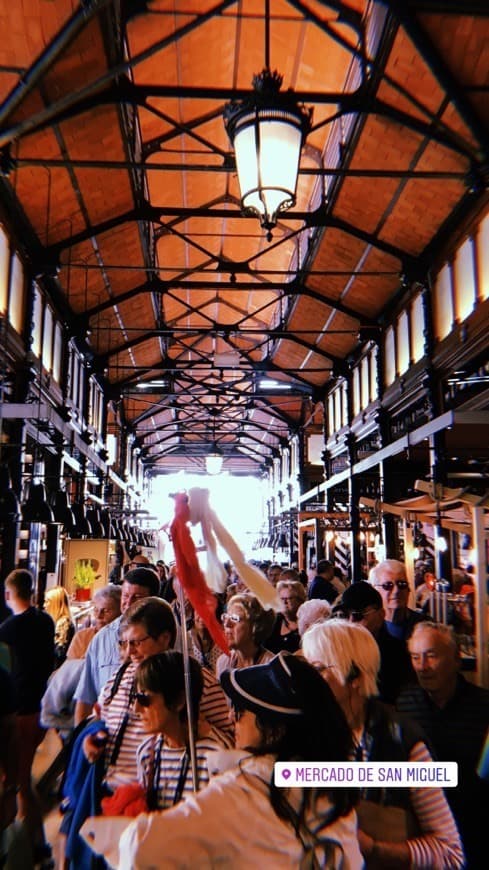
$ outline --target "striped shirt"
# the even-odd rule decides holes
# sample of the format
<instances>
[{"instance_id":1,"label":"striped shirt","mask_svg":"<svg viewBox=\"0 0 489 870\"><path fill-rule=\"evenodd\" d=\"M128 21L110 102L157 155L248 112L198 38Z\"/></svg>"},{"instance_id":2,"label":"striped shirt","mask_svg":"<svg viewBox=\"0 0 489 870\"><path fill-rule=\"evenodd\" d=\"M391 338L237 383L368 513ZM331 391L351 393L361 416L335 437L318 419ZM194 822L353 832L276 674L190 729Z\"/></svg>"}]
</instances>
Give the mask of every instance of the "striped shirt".
<instances>
[{"instance_id":1,"label":"striped shirt","mask_svg":"<svg viewBox=\"0 0 489 870\"><path fill-rule=\"evenodd\" d=\"M422 834L406 841L411 856L411 867L417 870L457 870L464 867L464 856L458 831L442 788L413 787L409 789L410 803ZM418 741L409 752L409 762L432 762L433 758L424 743ZM354 760L361 761L367 760L364 745L358 745ZM387 831L382 840L388 842L389 838Z\"/></svg>"},{"instance_id":2,"label":"striped shirt","mask_svg":"<svg viewBox=\"0 0 489 870\"><path fill-rule=\"evenodd\" d=\"M106 781L112 789L125 784L134 783L137 779L137 765L136 758L139 745L147 735L143 729L139 714L134 710L134 685L137 663L131 663L125 671L115 694L111 697L112 691L117 674L113 675L105 685L100 695L101 717L105 722L109 737L105 753L106 765ZM228 734L232 733L232 725L229 718L229 711L223 691L216 679L208 670L202 669L204 685L200 709L200 714L211 726ZM119 742L118 752L114 753ZM119 739L123 730L122 740Z\"/></svg>"},{"instance_id":3,"label":"striped shirt","mask_svg":"<svg viewBox=\"0 0 489 870\"><path fill-rule=\"evenodd\" d=\"M220 648L214 643L211 645L210 649L204 652L198 636L194 631L188 631L188 638L190 654L196 659L203 668L207 668L213 673L215 673L217 660L221 654Z\"/></svg>"},{"instance_id":4,"label":"striped shirt","mask_svg":"<svg viewBox=\"0 0 489 870\"><path fill-rule=\"evenodd\" d=\"M169 747L164 741L162 735L148 737L139 747L137 755L137 770L139 784L148 792L153 788L156 798L156 805L151 809L167 809L194 792L192 768L186 749ZM208 764L208 754L224 747L218 732L212 728L209 736L195 742L198 791L209 782L210 776Z\"/></svg>"},{"instance_id":5,"label":"striped shirt","mask_svg":"<svg viewBox=\"0 0 489 870\"><path fill-rule=\"evenodd\" d=\"M236 651L232 651L230 656L224 653L222 653L219 657L216 664L216 674L219 679L225 670L239 669L240 667L239 659ZM276 654L261 646L254 662L255 665L260 664L265 664L272 660Z\"/></svg>"},{"instance_id":6,"label":"striped shirt","mask_svg":"<svg viewBox=\"0 0 489 870\"><path fill-rule=\"evenodd\" d=\"M411 805L424 835L408 840L407 844L411 855L411 866L418 868L452 869L465 867L463 852L456 825L442 789L438 788L423 788L410 788ZM432 762L432 757L424 743L417 743L410 752L409 761L420 762Z\"/></svg>"}]
</instances>

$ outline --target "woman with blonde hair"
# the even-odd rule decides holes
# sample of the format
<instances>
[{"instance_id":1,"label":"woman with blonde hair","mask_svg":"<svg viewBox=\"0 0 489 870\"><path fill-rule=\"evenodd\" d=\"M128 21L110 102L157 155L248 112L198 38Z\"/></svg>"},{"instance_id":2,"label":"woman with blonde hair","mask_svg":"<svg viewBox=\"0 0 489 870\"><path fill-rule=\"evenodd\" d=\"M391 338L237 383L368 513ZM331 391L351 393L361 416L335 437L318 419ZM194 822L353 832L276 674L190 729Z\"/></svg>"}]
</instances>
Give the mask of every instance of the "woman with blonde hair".
<instances>
[{"instance_id":1,"label":"woman with blonde hair","mask_svg":"<svg viewBox=\"0 0 489 870\"><path fill-rule=\"evenodd\" d=\"M75 626L70 609L68 596L64 587L60 586L55 586L48 591L45 596L44 609L51 617L55 624L55 668L59 667L65 660L67 651L75 633Z\"/></svg>"},{"instance_id":2,"label":"woman with blonde hair","mask_svg":"<svg viewBox=\"0 0 489 870\"><path fill-rule=\"evenodd\" d=\"M377 678L380 665L380 652L374 637L364 626L331 619L312 626L302 638L302 653L328 684L344 712L354 737L355 746L354 757L357 761L390 762L403 761L428 763L433 760L421 734L414 725L398 718L378 700ZM358 832L360 847L369 868L436 868L440 870L455 870L464 866L463 850L455 823L442 789L427 787L394 788L388 787L363 789L357 810L359 821Z\"/></svg>"}]
</instances>

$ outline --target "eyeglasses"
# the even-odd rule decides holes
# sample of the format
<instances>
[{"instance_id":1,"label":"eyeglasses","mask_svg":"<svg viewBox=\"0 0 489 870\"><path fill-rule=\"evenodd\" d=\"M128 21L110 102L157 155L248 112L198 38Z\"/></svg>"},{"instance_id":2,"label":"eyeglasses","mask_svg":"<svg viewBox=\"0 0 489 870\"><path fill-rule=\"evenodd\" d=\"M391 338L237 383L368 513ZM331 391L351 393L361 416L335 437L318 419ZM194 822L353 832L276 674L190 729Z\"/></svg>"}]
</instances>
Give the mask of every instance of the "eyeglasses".
<instances>
[{"instance_id":1,"label":"eyeglasses","mask_svg":"<svg viewBox=\"0 0 489 870\"><path fill-rule=\"evenodd\" d=\"M238 624L246 621L245 618L236 614L230 614L226 613L221 615L221 624L225 625L229 623L234 624Z\"/></svg>"},{"instance_id":2,"label":"eyeglasses","mask_svg":"<svg viewBox=\"0 0 489 870\"><path fill-rule=\"evenodd\" d=\"M142 638L126 640L120 640L119 645L122 649L127 647L130 649L134 648L137 649L151 636L147 635Z\"/></svg>"},{"instance_id":3,"label":"eyeglasses","mask_svg":"<svg viewBox=\"0 0 489 870\"><path fill-rule=\"evenodd\" d=\"M361 610L351 610L346 612L345 616L350 619L354 622L359 622L369 615L373 613L378 612L378 608L370 608L372 607Z\"/></svg>"},{"instance_id":4,"label":"eyeglasses","mask_svg":"<svg viewBox=\"0 0 489 870\"><path fill-rule=\"evenodd\" d=\"M386 591L392 591L395 585L398 589L403 590L409 588L409 584L407 580L399 580L394 582L392 581L386 581L383 583L375 584L376 588L382 588Z\"/></svg>"},{"instance_id":5,"label":"eyeglasses","mask_svg":"<svg viewBox=\"0 0 489 870\"><path fill-rule=\"evenodd\" d=\"M148 708L152 702L152 696L147 693L148 692L140 691L135 693L135 699L140 706L144 708Z\"/></svg>"},{"instance_id":6,"label":"eyeglasses","mask_svg":"<svg viewBox=\"0 0 489 870\"><path fill-rule=\"evenodd\" d=\"M280 601L286 603L294 602L295 601L299 600L297 596L292 596L288 597L280 597Z\"/></svg>"}]
</instances>

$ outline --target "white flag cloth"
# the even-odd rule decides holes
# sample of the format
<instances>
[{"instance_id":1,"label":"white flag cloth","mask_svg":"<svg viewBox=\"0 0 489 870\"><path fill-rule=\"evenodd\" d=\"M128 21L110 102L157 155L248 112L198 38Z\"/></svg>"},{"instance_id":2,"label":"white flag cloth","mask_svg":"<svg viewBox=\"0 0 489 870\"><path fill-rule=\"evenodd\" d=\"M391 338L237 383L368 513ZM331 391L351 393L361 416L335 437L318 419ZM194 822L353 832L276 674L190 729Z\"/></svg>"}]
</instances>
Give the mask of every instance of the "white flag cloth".
<instances>
[{"instance_id":1,"label":"white flag cloth","mask_svg":"<svg viewBox=\"0 0 489 870\"><path fill-rule=\"evenodd\" d=\"M280 610L276 589L259 569L248 563L235 540L219 519L209 504L209 490L195 487L188 491L190 519L192 525L201 524L202 534L207 547L208 559L208 571L206 571L206 580L213 591L223 591L226 584L226 573L217 556L216 539L228 555L243 582L258 599L264 608Z\"/></svg>"}]
</instances>

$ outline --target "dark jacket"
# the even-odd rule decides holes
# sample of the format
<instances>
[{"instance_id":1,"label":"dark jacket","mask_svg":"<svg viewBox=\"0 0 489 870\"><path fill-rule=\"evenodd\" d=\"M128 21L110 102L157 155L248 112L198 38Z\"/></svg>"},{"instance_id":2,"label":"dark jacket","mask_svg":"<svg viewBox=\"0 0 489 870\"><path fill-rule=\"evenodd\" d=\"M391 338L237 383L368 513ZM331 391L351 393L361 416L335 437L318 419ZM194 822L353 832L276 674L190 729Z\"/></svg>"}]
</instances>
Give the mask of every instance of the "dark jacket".
<instances>
[{"instance_id":1,"label":"dark jacket","mask_svg":"<svg viewBox=\"0 0 489 870\"><path fill-rule=\"evenodd\" d=\"M418 685L407 688L401 693L397 701L397 709L419 724L429 739L438 760L443 761L456 761L458 765L458 787L446 789L446 796L460 831L469 868L479 868L487 865L487 859L483 858L486 848L489 800L489 782L480 779L476 770L489 726L489 691L470 683L459 675L455 694L442 709L434 704L427 692Z\"/></svg>"},{"instance_id":2,"label":"dark jacket","mask_svg":"<svg viewBox=\"0 0 489 870\"><path fill-rule=\"evenodd\" d=\"M86 736L96 733L104 728L104 723L99 720L89 722L86 726L77 736L72 747L63 787L63 801L62 806L65 814L61 826L62 833L66 834L66 845L65 854L71 870L92 870L93 862L93 853L79 835L79 831L87 817L100 814L101 787L104 770L104 764L103 757L93 764L89 763L83 752L83 742Z\"/></svg>"},{"instance_id":3,"label":"dark jacket","mask_svg":"<svg viewBox=\"0 0 489 870\"><path fill-rule=\"evenodd\" d=\"M8 645L11 653L11 672L17 696L17 709L19 714L30 714L40 711L41 699L45 691L48 679L54 667L54 639L55 627L53 621L49 615L30 606L24 613L9 617L0 627L0 641Z\"/></svg>"},{"instance_id":4,"label":"dark jacket","mask_svg":"<svg viewBox=\"0 0 489 870\"><path fill-rule=\"evenodd\" d=\"M375 698L371 698L368 702L363 738L364 745L363 760L372 762L379 761L400 762L409 760L410 751L416 743L426 742L425 737L414 723L397 716L387 707ZM410 806L410 797L409 788L376 787L362 789L361 794L362 798L386 806L394 806L406 808Z\"/></svg>"},{"instance_id":5,"label":"dark jacket","mask_svg":"<svg viewBox=\"0 0 489 870\"><path fill-rule=\"evenodd\" d=\"M298 629L291 630L285 634L281 634L281 627L284 621L284 617L282 613L278 613L271 633L266 640L266 646L269 651L276 653L285 650L291 653L295 652L300 648L301 640Z\"/></svg>"},{"instance_id":6,"label":"dark jacket","mask_svg":"<svg viewBox=\"0 0 489 870\"><path fill-rule=\"evenodd\" d=\"M394 704L401 690L411 682L417 682L406 646L403 642L390 635L384 623L375 639L379 647L381 656L381 662L378 679L380 701L390 704Z\"/></svg>"},{"instance_id":7,"label":"dark jacket","mask_svg":"<svg viewBox=\"0 0 489 870\"><path fill-rule=\"evenodd\" d=\"M312 581L308 593L308 599L319 599L328 601L332 605L338 596L338 592L334 585L330 581L319 575L316 575Z\"/></svg>"}]
</instances>

